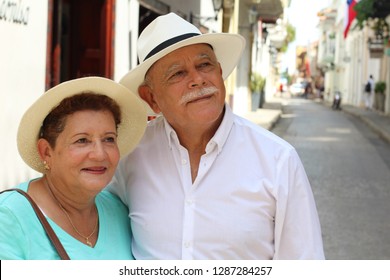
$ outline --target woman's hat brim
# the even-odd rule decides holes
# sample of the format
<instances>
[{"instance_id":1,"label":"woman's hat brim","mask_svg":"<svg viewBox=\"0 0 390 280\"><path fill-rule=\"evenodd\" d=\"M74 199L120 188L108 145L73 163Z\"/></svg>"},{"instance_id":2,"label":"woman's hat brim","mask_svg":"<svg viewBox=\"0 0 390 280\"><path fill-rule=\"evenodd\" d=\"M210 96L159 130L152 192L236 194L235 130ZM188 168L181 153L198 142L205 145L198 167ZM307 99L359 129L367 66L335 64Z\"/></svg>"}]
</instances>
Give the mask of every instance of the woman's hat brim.
<instances>
[{"instance_id":1,"label":"woman's hat brim","mask_svg":"<svg viewBox=\"0 0 390 280\"><path fill-rule=\"evenodd\" d=\"M31 105L24 114L20 122L17 134L17 145L19 153L23 160L33 169L41 173L45 172L43 164L38 152L37 143L41 126L44 120L51 110L58 105L65 98L84 92L91 92L108 96L117 102L121 109L122 117L121 123L118 128L118 146L121 157L132 151L139 142L143 135L147 124L147 116L145 106L141 99L125 87L109 79L100 77L87 77L64 82L50 89Z\"/></svg>"}]
</instances>

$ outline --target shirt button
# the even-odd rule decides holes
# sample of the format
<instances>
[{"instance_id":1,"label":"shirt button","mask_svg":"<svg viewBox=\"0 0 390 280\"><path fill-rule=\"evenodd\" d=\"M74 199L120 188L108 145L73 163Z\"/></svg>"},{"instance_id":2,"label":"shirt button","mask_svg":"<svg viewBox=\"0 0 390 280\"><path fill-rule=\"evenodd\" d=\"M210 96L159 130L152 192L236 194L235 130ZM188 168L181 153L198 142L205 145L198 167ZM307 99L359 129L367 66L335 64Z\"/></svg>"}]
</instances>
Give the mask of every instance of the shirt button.
<instances>
[{"instance_id":1,"label":"shirt button","mask_svg":"<svg viewBox=\"0 0 390 280\"><path fill-rule=\"evenodd\" d=\"M183 165L187 164L187 160L186 159L182 159L182 165Z\"/></svg>"},{"instance_id":2,"label":"shirt button","mask_svg":"<svg viewBox=\"0 0 390 280\"><path fill-rule=\"evenodd\" d=\"M186 202L187 205L190 205L194 202L190 199L187 199Z\"/></svg>"},{"instance_id":3,"label":"shirt button","mask_svg":"<svg viewBox=\"0 0 390 280\"><path fill-rule=\"evenodd\" d=\"M185 242L184 245L185 248L189 248L191 245L191 243L189 242Z\"/></svg>"}]
</instances>

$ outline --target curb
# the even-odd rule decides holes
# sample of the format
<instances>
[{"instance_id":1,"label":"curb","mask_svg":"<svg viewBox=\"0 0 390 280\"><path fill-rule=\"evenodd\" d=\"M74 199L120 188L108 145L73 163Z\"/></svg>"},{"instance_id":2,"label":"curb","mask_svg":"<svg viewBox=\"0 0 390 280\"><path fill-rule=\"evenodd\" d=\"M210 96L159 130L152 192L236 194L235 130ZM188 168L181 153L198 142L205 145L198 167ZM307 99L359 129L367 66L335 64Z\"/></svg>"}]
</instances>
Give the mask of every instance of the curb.
<instances>
[{"instance_id":1,"label":"curb","mask_svg":"<svg viewBox=\"0 0 390 280\"><path fill-rule=\"evenodd\" d=\"M385 131L376 124L373 121L366 117L356 113L352 111L347 109L343 109L343 111L347 113L356 117L362 121L368 126L384 140L390 144L390 133L386 131Z\"/></svg>"},{"instance_id":2,"label":"curb","mask_svg":"<svg viewBox=\"0 0 390 280\"><path fill-rule=\"evenodd\" d=\"M266 109L262 108L255 112L249 113L245 115L245 118L258 125L268 130L271 130L275 124L279 119L281 116L281 110L270 109Z\"/></svg>"}]
</instances>

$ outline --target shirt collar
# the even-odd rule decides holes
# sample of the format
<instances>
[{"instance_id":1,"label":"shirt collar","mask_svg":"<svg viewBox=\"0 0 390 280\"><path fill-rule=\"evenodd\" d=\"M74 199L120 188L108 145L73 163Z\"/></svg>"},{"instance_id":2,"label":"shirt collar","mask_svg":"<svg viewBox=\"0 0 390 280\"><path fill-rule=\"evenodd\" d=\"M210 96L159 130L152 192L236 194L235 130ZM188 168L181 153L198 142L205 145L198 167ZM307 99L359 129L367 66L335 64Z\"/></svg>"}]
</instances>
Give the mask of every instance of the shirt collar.
<instances>
[{"instance_id":1,"label":"shirt collar","mask_svg":"<svg viewBox=\"0 0 390 280\"><path fill-rule=\"evenodd\" d=\"M164 123L164 127L165 131L168 141L169 148L172 149L172 141L175 141L177 144L178 146L179 142L177 135L175 131L172 127L168 122L165 117L163 117Z\"/></svg>"},{"instance_id":2,"label":"shirt collar","mask_svg":"<svg viewBox=\"0 0 390 280\"><path fill-rule=\"evenodd\" d=\"M232 111L229 105L225 103L225 107L224 116L222 121L214 136L213 136L209 142L206 147L206 153L211 152L215 145L216 146L218 150L218 154L221 152L223 147L227 140L229 134L233 126L234 116Z\"/></svg>"},{"instance_id":3,"label":"shirt collar","mask_svg":"<svg viewBox=\"0 0 390 280\"><path fill-rule=\"evenodd\" d=\"M224 145L233 126L234 116L232 111L229 105L225 103L224 117L220 125L215 134L208 143L206 147L206 153L211 152L216 146L219 154L221 152ZM175 131L164 117L164 125L165 131L168 141L169 146L171 149L174 141L179 146L179 141L177 135Z\"/></svg>"}]
</instances>

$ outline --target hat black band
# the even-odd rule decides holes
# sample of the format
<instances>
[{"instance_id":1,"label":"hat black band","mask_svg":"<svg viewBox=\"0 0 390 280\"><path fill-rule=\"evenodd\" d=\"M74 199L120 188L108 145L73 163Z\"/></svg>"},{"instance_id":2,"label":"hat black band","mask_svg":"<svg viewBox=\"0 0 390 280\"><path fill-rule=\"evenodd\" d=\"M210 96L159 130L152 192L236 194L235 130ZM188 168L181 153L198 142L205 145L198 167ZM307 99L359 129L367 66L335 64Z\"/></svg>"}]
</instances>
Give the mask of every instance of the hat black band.
<instances>
[{"instance_id":1,"label":"hat black band","mask_svg":"<svg viewBox=\"0 0 390 280\"><path fill-rule=\"evenodd\" d=\"M165 41L157 46L145 57L144 61L153 55L170 46L178 42L186 39L192 37L200 35L201 34L195 33L188 33L186 34L180 35L176 37L174 37L166 41Z\"/></svg>"}]
</instances>

